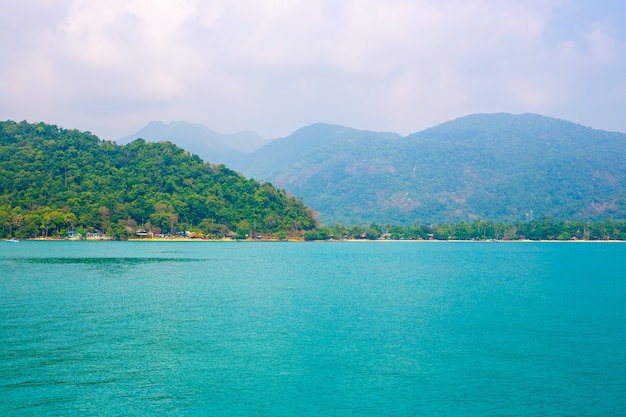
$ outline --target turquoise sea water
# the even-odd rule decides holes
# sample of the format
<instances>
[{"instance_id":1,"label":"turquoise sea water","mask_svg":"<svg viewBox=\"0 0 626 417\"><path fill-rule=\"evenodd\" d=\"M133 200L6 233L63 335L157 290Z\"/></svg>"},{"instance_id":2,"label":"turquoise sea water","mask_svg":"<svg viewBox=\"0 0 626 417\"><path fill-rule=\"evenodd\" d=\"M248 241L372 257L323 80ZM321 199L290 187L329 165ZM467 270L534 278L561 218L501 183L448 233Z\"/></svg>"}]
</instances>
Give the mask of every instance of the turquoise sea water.
<instances>
[{"instance_id":1,"label":"turquoise sea water","mask_svg":"<svg viewBox=\"0 0 626 417\"><path fill-rule=\"evenodd\" d=\"M64 415L351 416L556 416L626 416L626 243L369 243L47 242L26 241L19 244L0 242L0 416Z\"/></svg>"}]
</instances>

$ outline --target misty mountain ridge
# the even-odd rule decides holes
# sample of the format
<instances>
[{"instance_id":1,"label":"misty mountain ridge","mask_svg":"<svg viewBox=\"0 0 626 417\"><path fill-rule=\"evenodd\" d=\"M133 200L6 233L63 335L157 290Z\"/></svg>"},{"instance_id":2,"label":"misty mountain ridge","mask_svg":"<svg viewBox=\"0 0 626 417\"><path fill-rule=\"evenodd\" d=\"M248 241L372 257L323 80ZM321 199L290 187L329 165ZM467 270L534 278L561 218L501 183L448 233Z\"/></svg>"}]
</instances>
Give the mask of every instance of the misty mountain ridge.
<instances>
[{"instance_id":1,"label":"misty mountain ridge","mask_svg":"<svg viewBox=\"0 0 626 417\"><path fill-rule=\"evenodd\" d=\"M337 144L356 138L371 140L383 139L392 141L402 139L399 134L388 132L376 132L322 123L316 123L299 129L289 136L273 140L253 153L250 157L242 159L243 164L239 165L235 164L232 168L240 170L249 176L275 179L283 170L285 166L297 160L299 155L305 155L309 152L315 152L326 147L333 147Z\"/></svg>"},{"instance_id":2,"label":"misty mountain ridge","mask_svg":"<svg viewBox=\"0 0 626 417\"><path fill-rule=\"evenodd\" d=\"M213 163L223 163L247 176L270 182L302 198L303 202L317 210L323 223L429 223L487 219L506 221L524 220L532 210L536 217L545 215L568 219L595 219L609 217L626 217L626 164L621 156L626 154L626 134L597 130L567 121L534 114L517 115L498 113L465 116L404 137L398 134L374 132L320 123L301 128L289 136L271 141L252 152L233 151L226 157L214 152L204 155L184 146L180 138L168 139Z\"/></svg>"},{"instance_id":3,"label":"misty mountain ridge","mask_svg":"<svg viewBox=\"0 0 626 417\"><path fill-rule=\"evenodd\" d=\"M246 131L230 134L219 133L202 124L192 123L181 121L166 123L159 121L152 121L138 131L130 135L120 138L116 142L120 144L127 144L138 138L151 142L169 141L199 156L207 162L230 165L239 159L241 154L251 153L269 142L254 132Z\"/></svg>"}]
</instances>

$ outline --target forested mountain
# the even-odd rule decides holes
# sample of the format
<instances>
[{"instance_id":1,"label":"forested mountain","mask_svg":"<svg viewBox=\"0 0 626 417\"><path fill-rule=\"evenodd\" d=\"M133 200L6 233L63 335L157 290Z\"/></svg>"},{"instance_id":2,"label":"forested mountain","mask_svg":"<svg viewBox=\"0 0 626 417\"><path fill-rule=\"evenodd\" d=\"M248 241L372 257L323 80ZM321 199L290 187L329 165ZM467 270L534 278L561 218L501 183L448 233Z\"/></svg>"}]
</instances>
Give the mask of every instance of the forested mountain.
<instances>
[{"instance_id":1,"label":"forested mountain","mask_svg":"<svg viewBox=\"0 0 626 417\"><path fill-rule=\"evenodd\" d=\"M201 157L204 161L219 164L224 164L229 167L239 164L241 160L246 159L248 155L268 142L253 132L242 132L231 134L223 134L216 132L201 124L194 124L181 121L166 124L158 121L153 121L137 132L117 140L117 144L126 144L140 138L150 142L169 141L184 149Z\"/></svg>"},{"instance_id":2,"label":"forested mountain","mask_svg":"<svg viewBox=\"0 0 626 417\"><path fill-rule=\"evenodd\" d=\"M402 137L394 133L388 133L374 132L321 123L311 125L301 128L291 135L285 138L277 139L260 148L242 163L233 165L234 169L239 169L247 175L259 178L273 178L285 183L291 183L282 178L285 173L285 169L290 166L300 167L300 157L311 154L315 159L317 155L325 160L315 161L307 166L315 172L325 166L327 155L335 153L336 147L357 139L373 143L378 140L393 141ZM300 177L305 178L313 173L300 173Z\"/></svg>"},{"instance_id":3,"label":"forested mountain","mask_svg":"<svg viewBox=\"0 0 626 417\"><path fill-rule=\"evenodd\" d=\"M123 146L99 139L90 133L64 129L43 123L33 124L7 121L0 124L0 236L30 237L59 235L68 230L102 231L114 236L124 237L139 230L165 233L177 229L213 236L222 236L231 232L242 236L250 232L288 236L315 227L315 221L310 211L299 200L287 196L283 190L246 178L222 165L211 165L169 142L153 143L137 140Z\"/></svg>"},{"instance_id":4,"label":"forested mountain","mask_svg":"<svg viewBox=\"0 0 626 417\"><path fill-rule=\"evenodd\" d=\"M245 165L235 167L246 175L267 180L301 197L305 203L319 212L322 223L331 224L335 222L365 224L372 222L414 224L448 223L478 219L488 219L496 221L515 221L550 216L559 219L599 220L605 218L626 218L626 134L596 130L565 121L538 115L485 114L468 116L401 138L394 134L360 131L339 126L312 125L260 148Z\"/></svg>"}]
</instances>

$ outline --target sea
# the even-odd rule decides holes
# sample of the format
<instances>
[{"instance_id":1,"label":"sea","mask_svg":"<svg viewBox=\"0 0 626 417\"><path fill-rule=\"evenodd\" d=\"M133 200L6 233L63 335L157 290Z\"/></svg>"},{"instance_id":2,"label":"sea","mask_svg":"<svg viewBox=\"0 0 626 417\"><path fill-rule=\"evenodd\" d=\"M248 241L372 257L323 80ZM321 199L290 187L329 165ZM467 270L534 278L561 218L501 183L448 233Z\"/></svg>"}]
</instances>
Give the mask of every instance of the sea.
<instances>
[{"instance_id":1,"label":"sea","mask_svg":"<svg viewBox=\"0 0 626 417\"><path fill-rule=\"evenodd\" d=\"M0 242L0 416L408 416L626 416L626 243L396 242L125 242L27 241L15 243Z\"/></svg>"}]
</instances>

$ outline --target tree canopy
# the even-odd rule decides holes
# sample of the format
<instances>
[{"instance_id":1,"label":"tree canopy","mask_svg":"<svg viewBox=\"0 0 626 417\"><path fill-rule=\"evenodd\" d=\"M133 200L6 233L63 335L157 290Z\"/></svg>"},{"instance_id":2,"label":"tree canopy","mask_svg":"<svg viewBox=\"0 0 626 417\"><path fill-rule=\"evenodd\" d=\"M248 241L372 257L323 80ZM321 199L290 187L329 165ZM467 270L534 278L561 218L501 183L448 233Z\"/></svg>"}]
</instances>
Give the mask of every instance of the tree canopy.
<instances>
[{"instance_id":1,"label":"tree canopy","mask_svg":"<svg viewBox=\"0 0 626 417\"><path fill-rule=\"evenodd\" d=\"M573 241L578 240L626 240L626 220L605 219L601 221L571 221L557 220L549 216L545 216L537 220L523 221L511 223L497 222L490 220L475 220L471 222L462 222L442 224L405 226L400 224L393 224L381 225L373 222L368 226L353 225L349 226L338 224L331 226L324 226L304 234L304 240L364 239L373 240L383 239L388 240L452 240L473 241L496 240L510 241L527 240Z\"/></svg>"},{"instance_id":2,"label":"tree canopy","mask_svg":"<svg viewBox=\"0 0 626 417\"><path fill-rule=\"evenodd\" d=\"M270 184L248 179L224 166L208 163L169 142L150 143L140 139L123 146L101 140L89 132L61 128L49 124L6 121L0 124L0 237L15 237L58 236L73 230L104 233L123 238L140 231L166 233L189 231L200 235L218 237L230 234L241 236L250 233L291 236L316 227L315 214L299 200Z\"/></svg>"},{"instance_id":3,"label":"tree canopy","mask_svg":"<svg viewBox=\"0 0 626 417\"><path fill-rule=\"evenodd\" d=\"M538 115L487 114L468 116L404 137L391 134L356 130L338 126L312 125L284 138L269 143L252 154L253 159L244 166L235 166L248 176L265 179L297 195L318 212L322 223L368 224L372 222L397 224L469 222L479 219L507 222L524 221L531 210L537 218L549 216L561 220L600 221L607 218L626 219L626 134L597 130L565 121Z\"/></svg>"}]
</instances>

